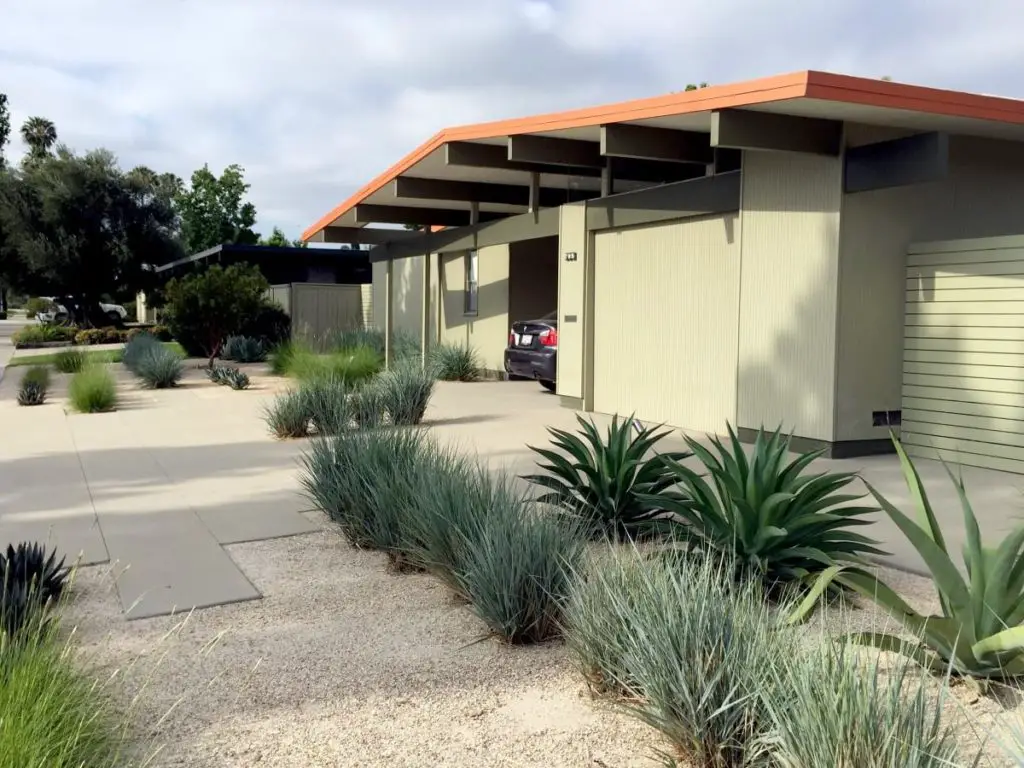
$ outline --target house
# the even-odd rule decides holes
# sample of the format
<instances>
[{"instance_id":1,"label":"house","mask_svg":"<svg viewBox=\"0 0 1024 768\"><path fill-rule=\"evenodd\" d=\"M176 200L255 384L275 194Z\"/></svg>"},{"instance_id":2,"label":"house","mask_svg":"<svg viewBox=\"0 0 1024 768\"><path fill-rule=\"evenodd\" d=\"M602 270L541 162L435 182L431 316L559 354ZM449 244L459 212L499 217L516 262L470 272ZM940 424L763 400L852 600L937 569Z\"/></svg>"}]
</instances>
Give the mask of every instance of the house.
<instances>
[{"instance_id":1,"label":"house","mask_svg":"<svg viewBox=\"0 0 1024 768\"><path fill-rule=\"evenodd\" d=\"M763 425L793 431L795 446L821 448L835 458L889 451L888 430L901 422L904 441L917 456L952 456L964 463L1022 472L1024 463L1024 101L810 71L617 104L450 129L440 132L306 230L306 241L367 243L373 263L376 323L390 332L414 329L425 341L456 340L476 346L490 367L499 367L510 323L553 305L559 316L557 392L566 406L595 412L628 414L698 432L722 432L732 423L747 440ZM366 228L377 223L421 225L418 232Z\"/></svg>"},{"instance_id":2,"label":"house","mask_svg":"<svg viewBox=\"0 0 1024 768\"><path fill-rule=\"evenodd\" d=\"M201 266L214 263L226 266L233 263L248 263L256 266L271 285L271 296L291 317L293 330L306 336L320 338L342 328L366 327L372 323L372 273L368 251L360 248L309 248L238 244L226 244L214 247L156 268L155 272L162 281L186 274ZM146 316L145 296L140 294L137 304L140 319Z\"/></svg>"}]
</instances>

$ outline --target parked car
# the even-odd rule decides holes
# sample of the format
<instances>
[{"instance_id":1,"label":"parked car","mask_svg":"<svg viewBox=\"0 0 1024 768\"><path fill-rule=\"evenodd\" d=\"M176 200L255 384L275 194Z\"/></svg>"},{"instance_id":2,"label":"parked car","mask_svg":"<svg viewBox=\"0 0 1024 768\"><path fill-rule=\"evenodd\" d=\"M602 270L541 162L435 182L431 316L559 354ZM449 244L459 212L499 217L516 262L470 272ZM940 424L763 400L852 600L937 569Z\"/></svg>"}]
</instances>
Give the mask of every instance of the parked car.
<instances>
[{"instance_id":1,"label":"parked car","mask_svg":"<svg viewBox=\"0 0 1024 768\"><path fill-rule=\"evenodd\" d=\"M62 323L67 321L69 314L66 308L52 297L42 297L52 302L45 312L37 312L36 317L40 323ZM128 314L127 310L122 305L99 303L100 309L113 324L118 325L126 321Z\"/></svg>"},{"instance_id":2,"label":"parked car","mask_svg":"<svg viewBox=\"0 0 1024 768\"><path fill-rule=\"evenodd\" d=\"M554 392L556 388L556 363L558 332L557 313L553 313L541 319L515 322L511 326L507 347L504 354L505 371L512 376L537 380L545 389Z\"/></svg>"}]
</instances>

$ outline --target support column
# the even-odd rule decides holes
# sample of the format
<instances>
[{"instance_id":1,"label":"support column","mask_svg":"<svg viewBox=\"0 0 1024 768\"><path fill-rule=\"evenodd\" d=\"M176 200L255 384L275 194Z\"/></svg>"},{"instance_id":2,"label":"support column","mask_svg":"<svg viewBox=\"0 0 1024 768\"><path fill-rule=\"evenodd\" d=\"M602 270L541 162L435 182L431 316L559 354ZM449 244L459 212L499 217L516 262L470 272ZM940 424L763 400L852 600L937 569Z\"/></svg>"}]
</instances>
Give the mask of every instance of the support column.
<instances>
[{"instance_id":1,"label":"support column","mask_svg":"<svg viewBox=\"0 0 1024 768\"><path fill-rule=\"evenodd\" d=\"M422 279L421 323L420 332L421 356L421 366L426 370L429 358L430 334L430 307L431 301L430 280L432 253L423 254Z\"/></svg>"},{"instance_id":2,"label":"support column","mask_svg":"<svg viewBox=\"0 0 1024 768\"><path fill-rule=\"evenodd\" d=\"M540 173L531 171L530 180L528 206L528 213L536 214L539 208L539 194Z\"/></svg>"},{"instance_id":3,"label":"support column","mask_svg":"<svg viewBox=\"0 0 1024 768\"><path fill-rule=\"evenodd\" d=\"M385 369L391 369L393 362L393 263L393 259L389 259L385 262L386 266L384 281L384 315Z\"/></svg>"},{"instance_id":4,"label":"support column","mask_svg":"<svg viewBox=\"0 0 1024 768\"><path fill-rule=\"evenodd\" d=\"M605 160L605 164L601 172L601 186L600 197L608 197L613 193L614 181L612 163L612 158L608 156Z\"/></svg>"}]
</instances>

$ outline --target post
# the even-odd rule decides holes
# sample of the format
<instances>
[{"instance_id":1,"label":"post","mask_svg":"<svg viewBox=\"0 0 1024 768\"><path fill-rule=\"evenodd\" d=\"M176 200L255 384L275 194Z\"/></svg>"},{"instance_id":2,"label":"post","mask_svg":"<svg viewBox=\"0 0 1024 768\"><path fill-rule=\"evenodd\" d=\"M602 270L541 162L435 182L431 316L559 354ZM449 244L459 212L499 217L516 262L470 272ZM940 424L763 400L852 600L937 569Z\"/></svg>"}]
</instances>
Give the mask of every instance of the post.
<instances>
[{"instance_id":1,"label":"post","mask_svg":"<svg viewBox=\"0 0 1024 768\"><path fill-rule=\"evenodd\" d=\"M540 176L539 172L530 172L530 178L528 208L528 212L532 214L537 214L539 207L539 202Z\"/></svg>"},{"instance_id":2,"label":"post","mask_svg":"<svg viewBox=\"0 0 1024 768\"><path fill-rule=\"evenodd\" d=\"M385 317L384 328L385 356L385 369L391 369L393 362L393 298L392 294L393 286L393 259L389 259L385 262L386 266L384 284L384 313Z\"/></svg>"},{"instance_id":3,"label":"post","mask_svg":"<svg viewBox=\"0 0 1024 768\"><path fill-rule=\"evenodd\" d=\"M429 358L430 302L430 278L432 254L428 252L423 255L422 278L422 296L420 336L421 348L421 363L424 371L427 367Z\"/></svg>"},{"instance_id":4,"label":"post","mask_svg":"<svg viewBox=\"0 0 1024 768\"><path fill-rule=\"evenodd\" d=\"M614 185L614 181L612 163L612 158L608 156L605 160L605 165L602 169L601 174L601 186L600 197L608 197L613 193Z\"/></svg>"}]
</instances>

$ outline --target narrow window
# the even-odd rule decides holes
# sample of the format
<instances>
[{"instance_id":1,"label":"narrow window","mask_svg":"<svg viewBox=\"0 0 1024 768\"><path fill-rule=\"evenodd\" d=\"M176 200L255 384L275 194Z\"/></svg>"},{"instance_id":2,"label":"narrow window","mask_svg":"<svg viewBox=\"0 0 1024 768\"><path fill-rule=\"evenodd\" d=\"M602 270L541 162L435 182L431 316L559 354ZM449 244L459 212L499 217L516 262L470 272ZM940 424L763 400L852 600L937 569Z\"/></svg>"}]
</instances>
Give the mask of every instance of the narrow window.
<instances>
[{"instance_id":1,"label":"narrow window","mask_svg":"<svg viewBox=\"0 0 1024 768\"><path fill-rule=\"evenodd\" d=\"M465 284L464 291L464 315L478 315L478 252L474 250L466 253L464 259Z\"/></svg>"}]
</instances>

